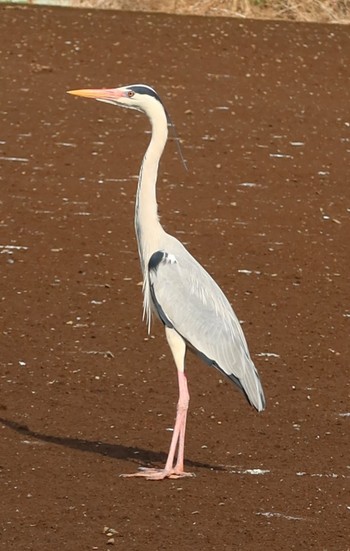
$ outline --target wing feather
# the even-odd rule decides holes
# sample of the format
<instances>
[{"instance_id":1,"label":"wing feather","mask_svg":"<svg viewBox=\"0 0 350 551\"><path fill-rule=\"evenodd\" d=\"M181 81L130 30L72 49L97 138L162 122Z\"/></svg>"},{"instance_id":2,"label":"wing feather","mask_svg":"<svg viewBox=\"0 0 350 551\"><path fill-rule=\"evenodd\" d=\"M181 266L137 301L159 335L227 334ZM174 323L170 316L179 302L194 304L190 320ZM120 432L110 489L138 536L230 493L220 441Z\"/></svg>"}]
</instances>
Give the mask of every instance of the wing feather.
<instances>
[{"instance_id":1,"label":"wing feather","mask_svg":"<svg viewBox=\"0 0 350 551\"><path fill-rule=\"evenodd\" d=\"M157 251L150 259L148 273L148 284L152 305L165 325L173 326L176 330L197 353L210 364L218 368L239 386L251 404L259 410L264 409L265 401L258 373L251 359L246 341L240 324L231 306L223 292L213 279L179 241L175 240L176 246L171 246L171 251ZM152 262L152 258L158 260Z\"/></svg>"}]
</instances>

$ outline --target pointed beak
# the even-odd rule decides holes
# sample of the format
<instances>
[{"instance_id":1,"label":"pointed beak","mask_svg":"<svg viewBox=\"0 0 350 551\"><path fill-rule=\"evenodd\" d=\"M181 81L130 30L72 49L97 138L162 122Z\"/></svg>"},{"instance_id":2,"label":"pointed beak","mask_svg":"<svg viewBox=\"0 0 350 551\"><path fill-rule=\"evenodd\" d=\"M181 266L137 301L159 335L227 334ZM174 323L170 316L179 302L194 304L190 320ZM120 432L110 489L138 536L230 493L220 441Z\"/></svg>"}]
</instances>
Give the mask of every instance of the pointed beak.
<instances>
[{"instance_id":1,"label":"pointed beak","mask_svg":"<svg viewBox=\"0 0 350 551\"><path fill-rule=\"evenodd\" d=\"M89 89L73 90L67 91L67 93L78 96L104 101L115 101L119 99L119 98L123 96L123 92L117 88L115 89Z\"/></svg>"}]
</instances>

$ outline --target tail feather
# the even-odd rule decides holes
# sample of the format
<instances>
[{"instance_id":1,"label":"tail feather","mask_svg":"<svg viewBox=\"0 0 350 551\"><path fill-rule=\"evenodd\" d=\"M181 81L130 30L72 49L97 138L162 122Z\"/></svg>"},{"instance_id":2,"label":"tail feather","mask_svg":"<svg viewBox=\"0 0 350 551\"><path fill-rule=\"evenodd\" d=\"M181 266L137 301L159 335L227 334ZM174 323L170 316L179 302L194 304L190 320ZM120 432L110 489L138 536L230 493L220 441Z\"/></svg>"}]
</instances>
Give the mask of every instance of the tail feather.
<instances>
[{"instance_id":1,"label":"tail feather","mask_svg":"<svg viewBox=\"0 0 350 551\"><path fill-rule=\"evenodd\" d=\"M243 393L250 405L254 407L259 412L264 410L266 406L266 401L259 375L253 363L250 360L249 365L245 371L243 376L239 378L232 373L227 373L216 364L216 362L212 362L212 365L218 369L230 379L239 389Z\"/></svg>"},{"instance_id":2,"label":"tail feather","mask_svg":"<svg viewBox=\"0 0 350 551\"><path fill-rule=\"evenodd\" d=\"M266 406L266 402L262 386L259 375L252 361L245 371L243 377L240 378L240 385L249 403L258 411L263 411Z\"/></svg>"}]
</instances>

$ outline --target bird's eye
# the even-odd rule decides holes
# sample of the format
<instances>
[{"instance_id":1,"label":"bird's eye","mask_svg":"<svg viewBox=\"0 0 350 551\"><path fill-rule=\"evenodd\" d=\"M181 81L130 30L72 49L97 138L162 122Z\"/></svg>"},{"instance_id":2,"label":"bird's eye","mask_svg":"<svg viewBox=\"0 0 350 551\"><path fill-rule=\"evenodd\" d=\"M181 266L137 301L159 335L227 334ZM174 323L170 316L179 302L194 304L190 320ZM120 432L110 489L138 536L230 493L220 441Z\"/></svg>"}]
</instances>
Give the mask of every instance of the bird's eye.
<instances>
[{"instance_id":1,"label":"bird's eye","mask_svg":"<svg viewBox=\"0 0 350 551\"><path fill-rule=\"evenodd\" d=\"M128 91L127 94L128 97L131 98L136 94L132 91Z\"/></svg>"}]
</instances>

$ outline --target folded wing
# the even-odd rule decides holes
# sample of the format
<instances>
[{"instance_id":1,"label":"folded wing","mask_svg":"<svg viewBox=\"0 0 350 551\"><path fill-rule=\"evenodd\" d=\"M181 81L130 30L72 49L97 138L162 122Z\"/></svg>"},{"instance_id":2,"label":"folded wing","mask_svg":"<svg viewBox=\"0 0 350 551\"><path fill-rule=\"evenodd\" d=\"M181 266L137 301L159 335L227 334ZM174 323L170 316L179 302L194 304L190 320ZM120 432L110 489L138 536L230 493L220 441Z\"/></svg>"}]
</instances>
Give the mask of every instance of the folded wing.
<instances>
[{"instance_id":1,"label":"folded wing","mask_svg":"<svg viewBox=\"0 0 350 551\"><path fill-rule=\"evenodd\" d=\"M243 392L250 403L259 411L265 408L265 400L263 391L257 371L250 357L246 341L240 324L229 302L217 284L206 271L178 241L176 251L172 253L165 251L157 251L151 256L148 266L148 283L153 305L158 315L165 325L172 327L184 338L188 345L192 349L209 364L217 368L233 381Z\"/></svg>"}]
</instances>

